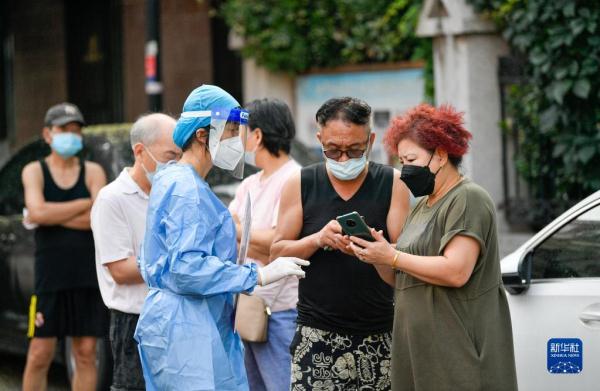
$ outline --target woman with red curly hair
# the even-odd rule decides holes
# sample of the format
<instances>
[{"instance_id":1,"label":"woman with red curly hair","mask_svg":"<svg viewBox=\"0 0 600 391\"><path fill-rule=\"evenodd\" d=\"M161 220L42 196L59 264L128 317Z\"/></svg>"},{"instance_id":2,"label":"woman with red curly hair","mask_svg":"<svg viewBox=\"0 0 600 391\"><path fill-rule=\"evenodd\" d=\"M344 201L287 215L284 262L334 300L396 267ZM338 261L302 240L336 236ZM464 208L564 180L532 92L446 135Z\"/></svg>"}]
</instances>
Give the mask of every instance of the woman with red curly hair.
<instances>
[{"instance_id":1,"label":"woman with red curly hair","mask_svg":"<svg viewBox=\"0 0 600 391\"><path fill-rule=\"evenodd\" d=\"M472 135L464 128L462 115L449 106L435 108L423 103L393 120L385 138L386 146L399 157L402 164L401 178L415 197L421 197L409 216L396 246L390 245L379 231L372 230L374 243L352 236L350 247L361 261L384 267L377 268L382 279L396 288L391 373L393 390L415 390L419 391L442 390L517 390L510 312L501 278L494 202L484 189L461 175L459 167Z\"/></svg>"}]
</instances>

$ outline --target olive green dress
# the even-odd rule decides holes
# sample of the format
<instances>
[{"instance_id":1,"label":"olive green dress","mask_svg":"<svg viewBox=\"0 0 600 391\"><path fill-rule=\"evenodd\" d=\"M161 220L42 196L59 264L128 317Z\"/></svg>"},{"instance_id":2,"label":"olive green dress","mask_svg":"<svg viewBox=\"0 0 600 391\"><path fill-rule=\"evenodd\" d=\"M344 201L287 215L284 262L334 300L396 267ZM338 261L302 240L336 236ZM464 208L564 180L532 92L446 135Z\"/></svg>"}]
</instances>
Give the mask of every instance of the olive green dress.
<instances>
[{"instance_id":1,"label":"olive green dress","mask_svg":"<svg viewBox=\"0 0 600 391\"><path fill-rule=\"evenodd\" d=\"M396 274L395 305L392 357L392 391L412 390L423 391L517 390L510 312L501 279L495 212L494 204L487 192L471 181L464 179L431 207L426 204L427 196L421 199L410 214L397 244L399 250L419 256L435 256L442 255L447 244L457 235L472 237L480 243L480 253L470 279L463 287L454 288L431 285L403 272Z\"/></svg>"}]
</instances>

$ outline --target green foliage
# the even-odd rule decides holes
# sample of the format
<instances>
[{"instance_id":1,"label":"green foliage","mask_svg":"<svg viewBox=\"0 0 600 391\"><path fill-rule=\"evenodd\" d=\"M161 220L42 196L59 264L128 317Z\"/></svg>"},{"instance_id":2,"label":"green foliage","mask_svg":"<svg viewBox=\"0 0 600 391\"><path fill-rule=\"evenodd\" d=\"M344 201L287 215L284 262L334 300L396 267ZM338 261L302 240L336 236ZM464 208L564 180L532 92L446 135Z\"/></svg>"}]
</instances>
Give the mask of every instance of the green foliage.
<instances>
[{"instance_id":1,"label":"green foliage","mask_svg":"<svg viewBox=\"0 0 600 391\"><path fill-rule=\"evenodd\" d=\"M505 37L516 53L525 59L525 83L512 89L508 96L508 112L512 121L511 128L519 133L521 143L517 163L518 170L529 183L535 198L567 202L579 199L600 188L600 3L574 0L468 0L477 10L488 14L499 24Z\"/></svg>"},{"instance_id":2,"label":"green foliage","mask_svg":"<svg viewBox=\"0 0 600 391\"><path fill-rule=\"evenodd\" d=\"M230 0L221 7L221 12L227 22L246 42L242 54L256 59L258 63L273 71L297 74L315 67L332 67L346 64L373 63L423 59L431 58L431 45L429 40L414 37L421 4L419 0Z\"/></svg>"}]
</instances>

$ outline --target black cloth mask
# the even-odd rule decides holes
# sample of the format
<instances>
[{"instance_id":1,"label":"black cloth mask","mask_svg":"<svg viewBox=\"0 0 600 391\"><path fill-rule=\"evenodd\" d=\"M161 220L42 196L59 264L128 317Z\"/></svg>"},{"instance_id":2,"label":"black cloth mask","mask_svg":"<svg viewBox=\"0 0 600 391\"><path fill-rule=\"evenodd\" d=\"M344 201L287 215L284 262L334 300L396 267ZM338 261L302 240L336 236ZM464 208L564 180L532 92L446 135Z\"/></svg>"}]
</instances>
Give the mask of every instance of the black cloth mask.
<instances>
[{"instance_id":1,"label":"black cloth mask","mask_svg":"<svg viewBox=\"0 0 600 391\"><path fill-rule=\"evenodd\" d=\"M401 171L401 175L400 179L404 182L415 197L419 197L432 194L434 189L436 173L435 174L430 171L429 166L434 154L432 154L429 161L426 166L410 165L403 165Z\"/></svg>"}]
</instances>

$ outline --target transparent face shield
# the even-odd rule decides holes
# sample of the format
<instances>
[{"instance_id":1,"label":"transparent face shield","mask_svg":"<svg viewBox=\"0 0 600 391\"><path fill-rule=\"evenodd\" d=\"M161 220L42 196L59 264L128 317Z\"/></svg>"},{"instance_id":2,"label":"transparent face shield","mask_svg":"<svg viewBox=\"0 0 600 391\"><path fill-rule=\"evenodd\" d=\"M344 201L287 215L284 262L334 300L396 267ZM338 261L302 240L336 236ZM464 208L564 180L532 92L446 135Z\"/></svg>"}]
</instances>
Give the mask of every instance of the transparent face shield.
<instances>
[{"instance_id":1,"label":"transparent face shield","mask_svg":"<svg viewBox=\"0 0 600 391\"><path fill-rule=\"evenodd\" d=\"M245 161L244 157L246 140L248 133L248 123L249 113L243 109L237 108L232 109L213 109L211 112L211 120L209 136L209 149L212 159L214 165L230 172L234 177L239 179L243 178Z\"/></svg>"}]
</instances>

